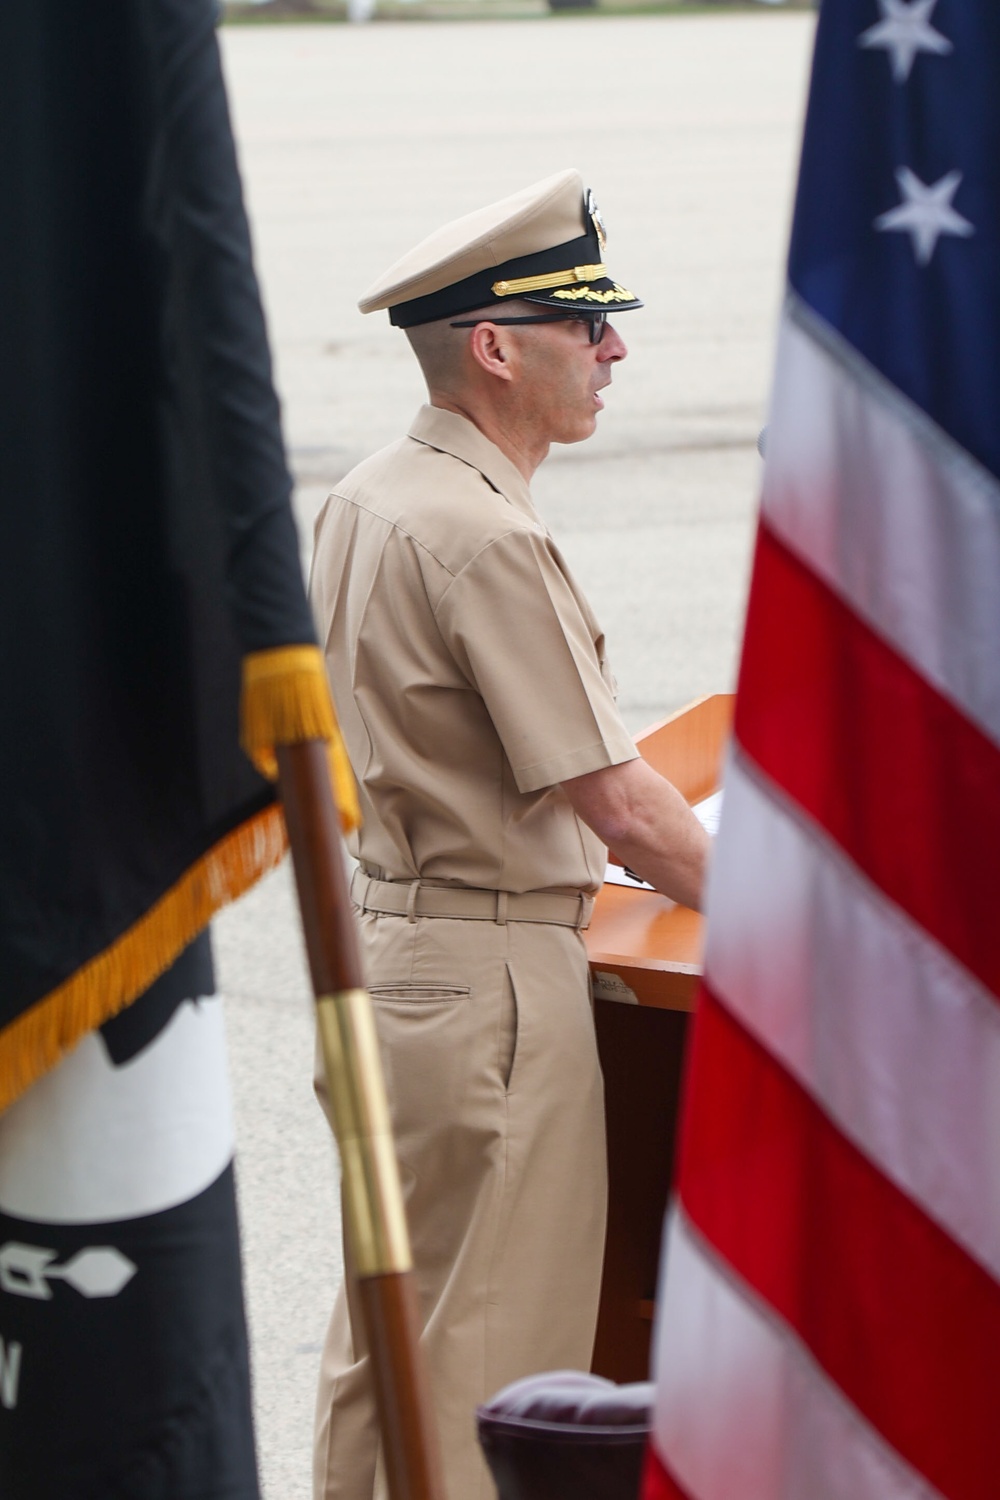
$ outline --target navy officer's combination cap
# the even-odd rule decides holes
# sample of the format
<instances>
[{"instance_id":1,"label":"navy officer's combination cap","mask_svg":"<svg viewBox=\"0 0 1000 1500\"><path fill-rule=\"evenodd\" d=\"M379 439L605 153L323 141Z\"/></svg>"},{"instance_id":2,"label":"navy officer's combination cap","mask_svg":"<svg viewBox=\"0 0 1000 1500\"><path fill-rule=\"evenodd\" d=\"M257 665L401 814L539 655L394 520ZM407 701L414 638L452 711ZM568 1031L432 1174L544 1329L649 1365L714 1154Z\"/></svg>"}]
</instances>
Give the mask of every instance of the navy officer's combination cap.
<instances>
[{"instance_id":1,"label":"navy officer's combination cap","mask_svg":"<svg viewBox=\"0 0 1000 1500\"><path fill-rule=\"evenodd\" d=\"M621 311L642 307L642 301L610 276L605 261L606 231L598 206L576 169L567 169L442 227L393 264L360 300L359 309L364 313L388 308L391 323L403 329L518 299L562 309Z\"/></svg>"}]
</instances>

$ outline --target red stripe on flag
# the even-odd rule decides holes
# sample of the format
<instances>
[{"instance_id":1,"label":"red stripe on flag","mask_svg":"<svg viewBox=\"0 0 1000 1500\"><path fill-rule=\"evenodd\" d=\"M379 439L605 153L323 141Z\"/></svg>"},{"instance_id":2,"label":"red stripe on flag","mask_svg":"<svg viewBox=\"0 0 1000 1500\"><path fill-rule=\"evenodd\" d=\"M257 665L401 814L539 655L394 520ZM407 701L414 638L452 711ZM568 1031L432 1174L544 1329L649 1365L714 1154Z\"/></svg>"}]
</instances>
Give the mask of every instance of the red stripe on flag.
<instances>
[{"instance_id":1,"label":"red stripe on flag","mask_svg":"<svg viewBox=\"0 0 1000 1500\"><path fill-rule=\"evenodd\" d=\"M679 1179L680 1199L691 1221L746 1282L792 1326L834 1382L907 1461L953 1500L995 1500L1000 1484L1000 1359L1000 1287L838 1132L816 1104L703 985L690 1058Z\"/></svg>"},{"instance_id":2,"label":"red stripe on flag","mask_svg":"<svg viewBox=\"0 0 1000 1500\"><path fill-rule=\"evenodd\" d=\"M835 838L867 875L986 985L1000 995L1000 924L996 898L1000 885L1000 750L874 633L762 524L759 530L736 712L736 737L755 762Z\"/></svg>"},{"instance_id":3,"label":"red stripe on flag","mask_svg":"<svg viewBox=\"0 0 1000 1500\"><path fill-rule=\"evenodd\" d=\"M647 1447L646 1456L640 1492L640 1500L691 1500L690 1496L677 1483L665 1467L654 1445L650 1443Z\"/></svg>"}]
</instances>

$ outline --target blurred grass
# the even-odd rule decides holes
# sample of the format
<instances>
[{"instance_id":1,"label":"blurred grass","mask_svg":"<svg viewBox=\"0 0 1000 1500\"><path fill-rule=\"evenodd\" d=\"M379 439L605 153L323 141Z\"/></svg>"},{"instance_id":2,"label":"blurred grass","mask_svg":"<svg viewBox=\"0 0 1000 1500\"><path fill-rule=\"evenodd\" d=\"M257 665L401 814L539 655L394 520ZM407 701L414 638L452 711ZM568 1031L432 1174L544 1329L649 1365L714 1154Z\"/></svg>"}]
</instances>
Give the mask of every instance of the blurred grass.
<instances>
[{"instance_id":1,"label":"blurred grass","mask_svg":"<svg viewBox=\"0 0 1000 1500\"><path fill-rule=\"evenodd\" d=\"M370 25L385 21L487 20L584 17L598 21L602 16L657 15L676 16L750 14L766 15L797 10L813 10L813 0L785 0L780 4L761 3L757 0L598 0L598 4L551 11L545 0L378 0ZM223 5L223 23L228 25L255 24L334 24L347 22L347 0L269 0L260 4L245 4L237 0Z\"/></svg>"}]
</instances>

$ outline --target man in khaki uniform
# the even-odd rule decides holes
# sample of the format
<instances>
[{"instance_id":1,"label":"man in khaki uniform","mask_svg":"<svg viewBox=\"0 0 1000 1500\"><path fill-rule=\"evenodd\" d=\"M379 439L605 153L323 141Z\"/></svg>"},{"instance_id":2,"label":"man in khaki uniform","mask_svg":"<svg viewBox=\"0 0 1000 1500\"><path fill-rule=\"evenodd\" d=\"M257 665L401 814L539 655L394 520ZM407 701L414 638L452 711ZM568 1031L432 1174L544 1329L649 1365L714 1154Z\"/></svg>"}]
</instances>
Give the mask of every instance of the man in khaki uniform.
<instances>
[{"instance_id":1,"label":"man in khaki uniform","mask_svg":"<svg viewBox=\"0 0 1000 1500\"><path fill-rule=\"evenodd\" d=\"M363 822L353 849L360 863L352 887L386 1069L450 1500L484 1500L494 1491L475 1442L474 1406L515 1377L549 1368L590 1366L602 1260L607 1195L602 1094L582 936L604 870L606 843L673 899L699 905L706 857L706 836L676 791L641 760L620 718L600 628L531 500L528 481L553 441L576 442L592 433L613 366L627 351L606 313L642 305L605 272L603 222L578 173L568 170L443 228L394 265L360 303L363 312L388 307L392 323L405 328L427 379L430 399L405 437L360 465L332 493L318 521L311 590L340 721L360 788ZM372 1500L385 1494L361 1319L346 1286L336 1299L317 1397L316 1500Z\"/></svg>"}]
</instances>

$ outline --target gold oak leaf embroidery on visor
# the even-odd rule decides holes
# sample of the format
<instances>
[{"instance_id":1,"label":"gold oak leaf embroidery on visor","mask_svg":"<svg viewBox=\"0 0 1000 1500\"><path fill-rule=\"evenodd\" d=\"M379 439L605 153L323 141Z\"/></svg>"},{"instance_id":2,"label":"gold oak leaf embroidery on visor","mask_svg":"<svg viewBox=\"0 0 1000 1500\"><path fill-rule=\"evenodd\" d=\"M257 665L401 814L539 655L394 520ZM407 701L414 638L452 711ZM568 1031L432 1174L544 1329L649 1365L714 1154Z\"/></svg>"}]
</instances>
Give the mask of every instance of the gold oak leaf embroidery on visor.
<instances>
[{"instance_id":1,"label":"gold oak leaf embroidery on visor","mask_svg":"<svg viewBox=\"0 0 1000 1500\"><path fill-rule=\"evenodd\" d=\"M552 297L575 301L584 300L603 304L636 300L633 294L616 283L613 288L603 291L588 286L560 289L552 292Z\"/></svg>"}]
</instances>

